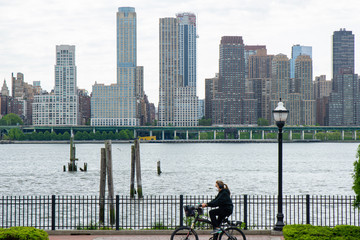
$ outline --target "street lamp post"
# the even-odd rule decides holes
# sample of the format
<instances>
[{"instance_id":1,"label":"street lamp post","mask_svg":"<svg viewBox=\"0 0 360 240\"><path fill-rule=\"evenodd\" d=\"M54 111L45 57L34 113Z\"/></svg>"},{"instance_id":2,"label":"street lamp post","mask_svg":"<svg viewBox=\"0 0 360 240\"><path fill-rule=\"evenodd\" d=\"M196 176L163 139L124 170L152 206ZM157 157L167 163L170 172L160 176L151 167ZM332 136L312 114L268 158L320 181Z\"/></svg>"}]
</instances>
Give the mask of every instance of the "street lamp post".
<instances>
[{"instance_id":1,"label":"street lamp post","mask_svg":"<svg viewBox=\"0 0 360 240\"><path fill-rule=\"evenodd\" d=\"M278 231L282 231L282 230L284 226L285 225L283 220L284 218L283 211L282 206L283 208L282 179L282 129L284 126L289 112L284 106L280 98L280 102L279 102L277 107L273 110L273 116L275 121L278 128L278 205L277 222L274 228L274 230Z\"/></svg>"}]
</instances>

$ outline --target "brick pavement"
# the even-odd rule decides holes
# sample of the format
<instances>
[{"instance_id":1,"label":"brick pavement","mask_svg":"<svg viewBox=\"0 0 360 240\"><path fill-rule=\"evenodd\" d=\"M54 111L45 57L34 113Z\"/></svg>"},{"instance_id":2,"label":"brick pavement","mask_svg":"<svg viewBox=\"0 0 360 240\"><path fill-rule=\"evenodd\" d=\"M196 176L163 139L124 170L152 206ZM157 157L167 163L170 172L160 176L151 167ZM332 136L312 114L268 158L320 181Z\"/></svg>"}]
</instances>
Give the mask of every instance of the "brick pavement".
<instances>
[{"instance_id":1,"label":"brick pavement","mask_svg":"<svg viewBox=\"0 0 360 240\"><path fill-rule=\"evenodd\" d=\"M113 235L111 236L107 235L49 235L49 239L52 240L169 240L171 236L167 235ZM284 240L283 236L261 235L248 235L246 236L247 240ZM199 235L199 240L208 240L210 237L210 235Z\"/></svg>"}]
</instances>

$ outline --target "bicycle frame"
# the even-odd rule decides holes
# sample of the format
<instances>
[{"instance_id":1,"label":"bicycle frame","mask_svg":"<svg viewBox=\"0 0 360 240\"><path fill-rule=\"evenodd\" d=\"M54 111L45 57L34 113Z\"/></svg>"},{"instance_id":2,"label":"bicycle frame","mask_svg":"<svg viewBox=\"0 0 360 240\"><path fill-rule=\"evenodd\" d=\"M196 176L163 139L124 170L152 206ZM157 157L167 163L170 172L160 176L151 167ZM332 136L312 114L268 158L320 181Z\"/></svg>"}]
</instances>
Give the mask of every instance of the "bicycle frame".
<instances>
[{"instance_id":1,"label":"bicycle frame","mask_svg":"<svg viewBox=\"0 0 360 240\"><path fill-rule=\"evenodd\" d=\"M233 229L237 231L242 235L242 239L246 239L246 238L242 231L237 226L241 225L241 221L231 221L227 218L225 218L221 224L219 228L219 232L214 235L213 239L217 239L216 240L220 237L224 235L226 235L228 239L237 239L233 235L231 230ZM209 224L213 226L210 220L205 218L202 218L199 213L203 212L199 210L200 206L199 207L194 209L195 210L194 219L191 223L190 226L182 227L181 227L177 230L175 230L171 237L171 240L178 230L182 229L187 231L189 232L185 232L186 238L187 239L192 232L196 237L197 240L198 238L195 230L197 222L201 222Z\"/></svg>"}]
</instances>

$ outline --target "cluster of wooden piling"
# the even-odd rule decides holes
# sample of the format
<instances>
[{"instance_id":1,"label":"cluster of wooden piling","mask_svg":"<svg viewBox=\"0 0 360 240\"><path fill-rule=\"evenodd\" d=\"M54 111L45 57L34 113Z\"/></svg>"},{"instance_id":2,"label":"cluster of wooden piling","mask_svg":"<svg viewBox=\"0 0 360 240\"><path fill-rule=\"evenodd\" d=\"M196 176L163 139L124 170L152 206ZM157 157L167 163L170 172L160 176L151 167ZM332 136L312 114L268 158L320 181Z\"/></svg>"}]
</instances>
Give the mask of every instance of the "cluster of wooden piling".
<instances>
[{"instance_id":1,"label":"cluster of wooden piling","mask_svg":"<svg viewBox=\"0 0 360 240\"><path fill-rule=\"evenodd\" d=\"M100 175L100 197L99 220L100 224L103 224L105 221L105 195L106 181L107 179L108 193L108 197L110 212L110 224L114 226L115 222L114 193L113 175L112 170L112 155L111 140L107 140L105 143L105 148L101 148ZM139 198L143 198L142 183L141 174L140 151L140 143L139 139L136 139L131 147L131 168L130 191L130 197L134 199L136 192ZM68 172L77 171L76 161L79 161L76 157L76 150L75 145L72 137L70 140L70 161L68 164ZM160 160L157 163L157 172L159 176L161 173ZM87 163L84 163L84 169L80 168L81 171L87 171ZM136 176L137 190L135 190L135 174ZM66 171L66 167L64 164L64 171Z\"/></svg>"},{"instance_id":2,"label":"cluster of wooden piling","mask_svg":"<svg viewBox=\"0 0 360 240\"><path fill-rule=\"evenodd\" d=\"M113 202L114 196L114 189L112 169L112 155L111 140L107 140L106 142L105 140L105 148L101 148L101 152L100 173L100 197L99 220L100 224L103 224L105 220L105 195L106 181L106 177L107 175L108 194L108 198L110 210L110 224L113 225L115 224L115 215L114 200Z\"/></svg>"},{"instance_id":3,"label":"cluster of wooden piling","mask_svg":"<svg viewBox=\"0 0 360 240\"><path fill-rule=\"evenodd\" d=\"M76 148L73 139L73 137L71 137L70 140L70 162L68 164L68 171L71 172L76 172L77 170L76 160L77 162L78 160L78 158L76 158ZM84 168L80 168L81 171L87 171L87 163L84 163ZM64 173L66 171L66 167L64 164L63 169Z\"/></svg>"},{"instance_id":4,"label":"cluster of wooden piling","mask_svg":"<svg viewBox=\"0 0 360 240\"><path fill-rule=\"evenodd\" d=\"M130 189L130 197L133 199L136 193L135 188L135 174L136 172L137 191L138 197L141 198L143 197L142 186L141 173L140 154L140 148L139 139L134 140L134 145L131 146L131 170Z\"/></svg>"}]
</instances>

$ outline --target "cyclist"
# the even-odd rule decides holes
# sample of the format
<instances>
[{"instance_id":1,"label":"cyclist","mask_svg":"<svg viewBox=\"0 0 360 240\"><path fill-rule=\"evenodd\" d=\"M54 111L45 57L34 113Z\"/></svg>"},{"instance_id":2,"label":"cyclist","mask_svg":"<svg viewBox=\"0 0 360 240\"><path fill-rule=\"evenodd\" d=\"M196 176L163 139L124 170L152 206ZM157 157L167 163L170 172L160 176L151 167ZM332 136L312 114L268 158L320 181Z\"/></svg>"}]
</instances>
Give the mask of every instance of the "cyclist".
<instances>
[{"instance_id":1,"label":"cyclist","mask_svg":"<svg viewBox=\"0 0 360 240\"><path fill-rule=\"evenodd\" d=\"M203 203L200 205L204 208L205 207L219 207L217 208L209 211L211 222L213 226L213 230L210 234L215 234L219 233L219 228L224 218L231 215L233 211L233 205L232 201L230 197L230 191L227 185L222 182L223 181L218 180L215 185L219 192L215 198L211 201L207 203Z\"/></svg>"}]
</instances>

